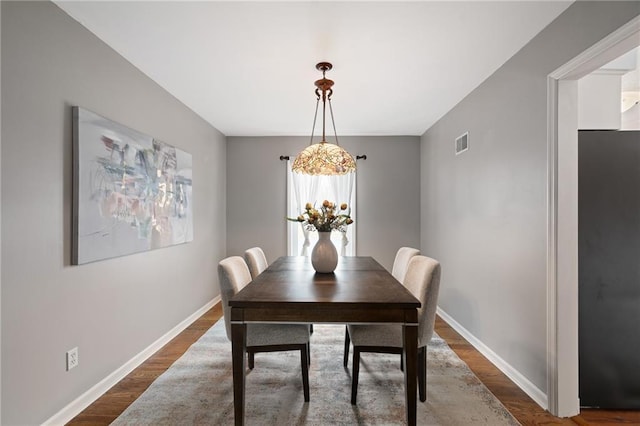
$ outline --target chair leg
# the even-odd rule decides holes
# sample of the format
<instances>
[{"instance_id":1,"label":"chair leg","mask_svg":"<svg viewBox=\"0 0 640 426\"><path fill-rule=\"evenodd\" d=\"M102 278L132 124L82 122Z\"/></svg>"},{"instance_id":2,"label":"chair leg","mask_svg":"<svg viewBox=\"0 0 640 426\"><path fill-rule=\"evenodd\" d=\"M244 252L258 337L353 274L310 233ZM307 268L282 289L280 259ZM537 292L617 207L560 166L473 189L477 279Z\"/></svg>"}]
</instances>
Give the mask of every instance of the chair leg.
<instances>
[{"instance_id":1,"label":"chair leg","mask_svg":"<svg viewBox=\"0 0 640 426\"><path fill-rule=\"evenodd\" d=\"M419 394L419 398L421 402L426 402L426 356L427 352L426 350L426 346L423 347L419 348L418 353L418 365L417 372L418 376Z\"/></svg>"},{"instance_id":2,"label":"chair leg","mask_svg":"<svg viewBox=\"0 0 640 426\"><path fill-rule=\"evenodd\" d=\"M254 367L254 353L252 352L248 352L248 365L249 369L253 369Z\"/></svg>"},{"instance_id":3,"label":"chair leg","mask_svg":"<svg viewBox=\"0 0 640 426\"><path fill-rule=\"evenodd\" d=\"M310 334L313 334L314 329L313 328L313 324L310 324Z\"/></svg>"},{"instance_id":4,"label":"chair leg","mask_svg":"<svg viewBox=\"0 0 640 426\"><path fill-rule=\"evenodd\" d=\"M350 343L350 338L347 325L346 327L345 325L345 339L344 354L343 365L346 369L347 368L349 355Z\"/></svg>"},{"instance_id":5,"label":"chair leg","mask_svg":"<svg viewBox=\"0 0 640 426\"><path fill-rule=\"evenodd\" d=\"M402 354L400 356L400 367L401 371L404 371L404 358Z\"/></svg>"},{"instance_id":6,"label":"chair leg","mask_svg":"<svg viewBox=\"0 0 640 426\"><path fill-rule=\"evenodd\" d=\"M301 349L301 364L302 372L303 386L304 398L305 402L309 402L310 398L309 393L309 381L308 360L309 362L308 345L303 345Z\"/></svg>"},{"instance_id":7,"label":"chair leg","mask_svg":"<svg viewBox=\"0 0 640 426\"><path fill-rule=\"evenodd\" d=\"M351 404L356 405L357 392L358 382L359 371L360 357L360 350L354 345L353 357L352 380L352 387Z\"/></svg>"},{"instance_id":8,"label":"chair leg","mask_svg":"<svg viewBox=\"0 0 640 426\"><path fill-rule=\"evenodd\" d=\"M311 361L310 352L310 342L307 342L306 346L307 348L307 357L308 365L310 366Z\"/></svg>"}]
</instances>

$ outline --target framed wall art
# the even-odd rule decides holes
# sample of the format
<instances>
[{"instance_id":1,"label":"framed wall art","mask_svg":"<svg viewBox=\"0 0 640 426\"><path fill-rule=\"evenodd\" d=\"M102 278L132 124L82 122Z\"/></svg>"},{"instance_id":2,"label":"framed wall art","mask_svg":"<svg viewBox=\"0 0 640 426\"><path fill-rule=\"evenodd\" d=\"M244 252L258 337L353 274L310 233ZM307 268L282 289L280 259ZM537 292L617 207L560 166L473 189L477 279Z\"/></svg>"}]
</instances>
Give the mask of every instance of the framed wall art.
<instances>
[{"instance_id":1,"label":"framed wall art","mask_svg":"<svg viewBox=\"0 0 640 426\"><path fill-rule=\"evenodd\" d=\"M73 107L73 237L72 263L76 265L150 250L193 241L192 156L188 153L80 107Z\"/></svg>"}]
</instances>

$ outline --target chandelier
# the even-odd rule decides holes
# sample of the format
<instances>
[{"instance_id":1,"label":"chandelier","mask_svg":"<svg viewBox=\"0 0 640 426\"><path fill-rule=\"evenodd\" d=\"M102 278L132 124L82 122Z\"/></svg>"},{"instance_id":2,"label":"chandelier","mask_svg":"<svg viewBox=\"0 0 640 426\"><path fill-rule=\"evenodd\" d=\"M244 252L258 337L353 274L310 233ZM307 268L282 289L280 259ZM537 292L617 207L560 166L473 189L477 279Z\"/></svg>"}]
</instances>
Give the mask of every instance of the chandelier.
<instances>
[{"instance_id":1,"label":"chandelier","mask_svg":"<svg viewBox=\"0 0 640 426\"><path fill-rule=\"evenodd\" d=\"M310 145L297 155L292 165L293 172L311 175L342 175L356 171L356 163L352 155L338 145L338 141L331 103L333 81L325 77L326 71L332 70L332 64L327 62L321 62L316 65L316 69L322 72L322 79L315 81L317 99L312 131ZM325 138L325 128L326 106L328 100L335 138L335 144L327 142ZM318 143L314 144L313 139L320 100L322 100L322 140Z\"/></svg>"}]
</instances>

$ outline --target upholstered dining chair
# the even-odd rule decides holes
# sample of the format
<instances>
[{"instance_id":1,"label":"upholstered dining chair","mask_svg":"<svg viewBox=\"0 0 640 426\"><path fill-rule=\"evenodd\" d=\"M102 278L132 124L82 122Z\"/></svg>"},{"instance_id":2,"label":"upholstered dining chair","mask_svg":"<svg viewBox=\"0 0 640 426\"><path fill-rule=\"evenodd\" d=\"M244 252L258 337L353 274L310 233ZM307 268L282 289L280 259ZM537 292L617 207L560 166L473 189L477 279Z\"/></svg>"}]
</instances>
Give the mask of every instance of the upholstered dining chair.
<instances>
[{"instance_id":1,"label":"upholstered dining chair","mask_svg":"<svg viewBox=\"0 0 640 426\"><path fill-rule=\"evenodd\" d=\"M422 402L426 401L426 373L427 345L433 334L436 312L441 270L439 262L427 256L417 255L412 257L409 263L403 284L421 303L421 307L418 310L418 377L419 397ZM353 346L352 389L351 404L356 404L360 357L361 352L402 354L403 346L403 326L399 324L382 324L366 325L348 324L348 330Z\"/></svg>"},{"instance_id":2,"label":"upholstered dining chair","mask_svg":"<svg viewBox=\"0 0 640 426\"><path fill-rule=\"evenodd\" d=\"M420 250L409 247L401 247L397 251L392 268L391 274L401 283L403 283L409 262L413 256L420 255ZM345 339L343 363L344 367L346 368L348 364L349 351L350 345L350 339L348 327L345 327Z\"/></svg>"},{"instance_id":3,"label":"upholstered dining chair","mask_svg":"<svg viewBox=\"0 0 640 426\"><path fill-rule=\"evenodd\" d=\"M251 278L253 279L268 267L268 263L264 251L259 247L254 247L249 249L244 252L244 257L247 264L249 268L251 274Z\"/></svg>"},{"instance_id":4,"label":"upholstered dining chair","mask_svg":"<svg viewBox=\"0 0 640 426\"><path fill-rule=\"evenodd\" d=\"M305 401L309 402L309 375L308 370L310 358L309 353L309 327L304 324L257 324L249 323L247 327L246 340L249 368L254 369L254 353L299 350L301 355L301 363L304 397ZM230 308L228 304L230 299L252 280L249 269L243 258L239 256L231 256L219 262L218 271L223 311L227 337L231 340Z\"/></svg>"},{"instance_id":5,"label":"upholstered dining chair","mask_svg":"<svg viewBox=\"0 0 640 426\"><path fill-rule=\"evenodd\" d=\"M395 257L391 273L400 283L404 283L404 277L407 271L408 265L412 257L420 254L420 251L417 249L409 247L402 247L398 249Z\"/></svg>"}]
</instances>

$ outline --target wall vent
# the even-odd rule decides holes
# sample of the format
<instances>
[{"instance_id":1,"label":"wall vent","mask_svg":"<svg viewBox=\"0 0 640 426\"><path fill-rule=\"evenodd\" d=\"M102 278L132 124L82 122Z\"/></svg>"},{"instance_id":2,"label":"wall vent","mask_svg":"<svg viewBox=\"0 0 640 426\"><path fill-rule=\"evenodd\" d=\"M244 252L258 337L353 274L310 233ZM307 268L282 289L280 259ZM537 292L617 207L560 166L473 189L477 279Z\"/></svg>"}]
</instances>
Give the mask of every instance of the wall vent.
<instances>
[{"instance_id":1,"label":"wall vent","mask_svg":"<svg viewBox=\"0 0 640 426\"><path fill-rule=\"evenodd\" d=\"M468 150L469 148L469 133L467 132L455 139L455 151L456 155L460 154Z\"/></svg>"}]
</instances>

